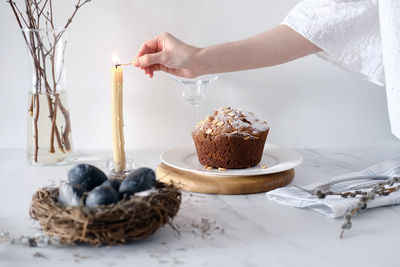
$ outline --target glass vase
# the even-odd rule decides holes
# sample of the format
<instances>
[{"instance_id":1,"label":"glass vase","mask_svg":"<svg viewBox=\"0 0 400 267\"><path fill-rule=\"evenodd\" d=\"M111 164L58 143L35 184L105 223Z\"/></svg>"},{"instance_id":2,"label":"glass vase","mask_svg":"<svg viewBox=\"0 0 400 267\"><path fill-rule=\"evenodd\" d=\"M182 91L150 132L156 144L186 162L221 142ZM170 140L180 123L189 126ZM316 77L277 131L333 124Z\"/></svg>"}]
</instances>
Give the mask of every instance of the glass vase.
<instances>
[{"instance_id":1,"label":"glass vase","mask_svg":"<svg viewBox=\"0 0 400 267\"><path fill-rule=\"evenodd\" d=\"M69 162L73 159L73 152L71 128L70 114L67 99L64 61L67 42L65 29L23 29L22 33L27 46L32 69L32 86L29 90L27 120L27 159L29 163L36 165L54 165L65 164Z\"/></svg>"}]
</instances>

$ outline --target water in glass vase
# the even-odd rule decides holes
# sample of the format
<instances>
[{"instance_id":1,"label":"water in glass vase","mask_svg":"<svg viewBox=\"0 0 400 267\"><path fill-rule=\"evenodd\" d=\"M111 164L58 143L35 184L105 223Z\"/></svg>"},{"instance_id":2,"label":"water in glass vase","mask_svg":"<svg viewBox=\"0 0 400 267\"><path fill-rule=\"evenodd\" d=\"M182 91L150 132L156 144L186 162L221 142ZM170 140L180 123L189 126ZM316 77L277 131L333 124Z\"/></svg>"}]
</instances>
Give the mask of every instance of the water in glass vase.
<instances>
[{"instance_id":1,"label":"water in glass vase","mask_svg":"<svg viewBox=\"0 0 400 267\"><path fill-rule=\"evenodd\" d=\"M34 93L29 93L29 99L27 126L27 158L29 162L33 164L44 165L65 164L73 160L72 155L72 143L71 126L66 91L58 91L60 92L48 94Z\"/></svg>"}]
</instances>

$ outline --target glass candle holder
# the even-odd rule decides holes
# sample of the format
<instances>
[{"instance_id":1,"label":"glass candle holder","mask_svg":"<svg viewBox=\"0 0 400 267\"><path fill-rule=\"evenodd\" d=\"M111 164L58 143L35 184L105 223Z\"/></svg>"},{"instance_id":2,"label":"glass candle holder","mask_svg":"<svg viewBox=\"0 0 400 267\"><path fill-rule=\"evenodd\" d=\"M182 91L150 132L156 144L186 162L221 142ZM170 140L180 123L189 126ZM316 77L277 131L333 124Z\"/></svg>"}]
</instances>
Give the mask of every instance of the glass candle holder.
<instances>
[{"instance_id":1,"label":"glass candle holder","mask_svg":"<svg viewBox=\"0 0 400 267\"><path fill-rule=\"evenodd\" d=\"M136 166L131 158L126 158L125 164L125 168L121 171L117 171L115 168L115 163L113 157L112 157L108 159L106 163L106 170L110 179L121 180L125 179L126 177Z\"/></svg>"}]
</instances>

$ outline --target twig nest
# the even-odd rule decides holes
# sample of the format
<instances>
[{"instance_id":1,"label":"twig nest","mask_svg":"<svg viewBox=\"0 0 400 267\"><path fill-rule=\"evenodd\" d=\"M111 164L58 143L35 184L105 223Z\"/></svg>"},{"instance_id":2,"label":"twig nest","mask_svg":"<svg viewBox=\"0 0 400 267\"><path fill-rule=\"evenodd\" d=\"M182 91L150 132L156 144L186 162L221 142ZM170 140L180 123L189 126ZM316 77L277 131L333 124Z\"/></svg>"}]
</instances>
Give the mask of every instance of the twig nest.
<instances>
[{"instance_id":1,"label":"twig nest","mask_svg":"<svg viewBox=\"0 0 400 267\"><path fill-rule=\"evenodd\" d=\"M52 236L59 237L62 243L69 243L82 242L94 245L112 245L122 243L131 240L136 240L144 238L152 234L161 226L170 222L179 210L181 199L181 194L176 187L156 181L155 188L141 194L137 194L126 197L118 202L107 205L103 205L91 208L84 206L68 206L64 205L58 201L59 189L50 187L40 189L34 194L30 211L30 215L33 219L38 220L43 231Z\"/></svg>"}]
</instances>

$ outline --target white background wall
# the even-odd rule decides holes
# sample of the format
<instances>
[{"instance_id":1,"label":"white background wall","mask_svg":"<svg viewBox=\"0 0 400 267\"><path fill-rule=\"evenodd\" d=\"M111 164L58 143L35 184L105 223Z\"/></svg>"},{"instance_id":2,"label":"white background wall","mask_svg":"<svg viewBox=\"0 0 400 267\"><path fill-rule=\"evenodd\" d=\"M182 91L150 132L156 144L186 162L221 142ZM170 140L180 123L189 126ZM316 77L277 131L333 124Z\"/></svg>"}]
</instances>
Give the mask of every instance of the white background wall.
<instances>
[{"instance_id":1,"label":"white background wall","mask_svg":"<svg viewBox=\"0 0 400 267\"><path fill-rule=\"evenodd\" d=\"M143 41L167 30L191 45L203 46L244 38L260 32L279 24L292 7L296 4L298 0L274 1L252 0L148 0L144 1L122 0L94 0L78 12L68 34L67 70L74 143L77 149L96 149L111 148L110 91L110 71L112 53L118 53L122 61L132 60ZM221 75L219 80L206 89L207 98L200 108L202 116L221 106L241 107L254 112L271 124L269 142L294 147L347 147L370 146L400 146L400 142L391 135L387 113L385 90L312 56L280 66ZM125 70L125 105L124 109L126 142L127 148L143 148L168 147L190 142L190 133L192 121L190 106L181 99L181 87L164 74L157 73L153 79L146 78L141 71L128 66ZM27 92L30 87L30 67L23 41L9 7L5 1L0 1L0 148L25 148ZM54 0L56 4L58 25L64 25L67 16L72 12L73 1Z\"/></svg>"}]
</instances>

